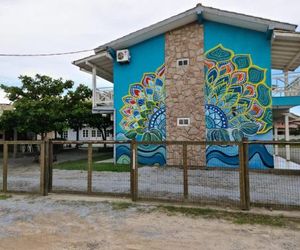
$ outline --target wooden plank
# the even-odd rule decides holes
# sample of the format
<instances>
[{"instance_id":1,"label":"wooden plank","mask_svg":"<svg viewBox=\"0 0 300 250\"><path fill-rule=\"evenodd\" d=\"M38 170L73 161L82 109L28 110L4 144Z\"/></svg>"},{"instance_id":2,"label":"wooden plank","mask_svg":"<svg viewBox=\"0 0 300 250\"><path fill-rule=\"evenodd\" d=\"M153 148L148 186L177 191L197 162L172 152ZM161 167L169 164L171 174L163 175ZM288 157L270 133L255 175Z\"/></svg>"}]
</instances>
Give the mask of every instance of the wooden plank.
<instances>
[{"instance_id":1,"label":"wooden plank","mask_svg":"<svg viewBox=\"0 0 300 250\"><path fill-rule=\"evenodd\" d=\"M53 145L51 140L49 143L49 160L48 173L49 171L48 180L48 192L52 192L53 180Z\"/></svg>"},{"instance_id":2,"label":"wooden plank","mask_svg":"<svg viewBox=\"0 0 300 250\"><path fill-rule=\"evenodd\" d=\"M187 156L187 145L185 142L182 146L183 152L182 150L183 160L183 185L184 195L184 199L188 199L188 173Z\"/></svg>"},{"instance_id":3,"label":"wooden plank","mask_svg":"<svg viewBox=\"0 0 300 250\"><path fill-rule=\"evenodd\" d=\"M250 209L250 191L249 174L249 148L248 144L243 142L244 146L244 158L245 162L244 166L245 168L244 173L245 171L244 175L245 193L245 209L248 210Z\"/></svg>"},{"instance_id":4,"label":"wooden plank","mask_svg":"<svg viewBox=\"0 0 300 250\"><path fill-rule=\"evenodd\" d=\"M88 172L87 187L87 191L88 193L92 193L92 145L90 142L88 145Z\"/></svg>"},{"instance_id":5,"label":"wooden plank","mask_svg":"<svg viewBox=\"0 0 300 250\"><path fill-rule=\"evenodd\" d=\"M40 191L41 195L45 195L45 142L40 145Z\"/></svg>"},{"instance_id":6,"label":"wooden plank","mask_svg":"<svg viewBox=\"0 0 300 250\"><path fill-rule=\"evenodd\" d=\"M246 209L246 205L245 188L245 167L244 150L244 144L241 142L239 145L239 162L240 160L239 169L239 175L240 193L240 203L241 209Z\"/></svg>"},{"instance_id":7,"label":"wooden plank","mask_svg":"<svg viewBox=\"0 0 300 250\"><path fill-rule=\"evenodd\" d=\"M138 197L138 162L137 158L138 158L137 144L135 140L133 140L131 146L132 144L132 155L131 162L132 174L132 192L131 190L132 195L132 199L133 201L137 201Z\"/></svg>"},{"instance_id":8,"label":"wooden plank","mask_svg":"<svg viewBox=\"0 0 300 250\"><path fill-rule=\"evenodd\" d=\"M4 193L6 193L8 191L7 188L7 183L8 167L8 146L5 142L5 144L3 144L3 188L2 188Z\"/></svg>"}]
</instances>

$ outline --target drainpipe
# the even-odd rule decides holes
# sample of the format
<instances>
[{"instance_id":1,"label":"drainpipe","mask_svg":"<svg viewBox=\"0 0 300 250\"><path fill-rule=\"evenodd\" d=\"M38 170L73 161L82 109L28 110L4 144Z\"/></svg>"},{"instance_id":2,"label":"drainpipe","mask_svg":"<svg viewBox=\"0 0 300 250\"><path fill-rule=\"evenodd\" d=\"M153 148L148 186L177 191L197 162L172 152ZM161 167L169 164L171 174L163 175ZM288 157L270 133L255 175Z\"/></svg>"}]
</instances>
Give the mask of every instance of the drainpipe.
<instances>
[{"instance_id":1,"label":"drainpipe","mask_svg":"<svg viewBox=\"0 0 300 250\"><path fill-rule=\"evenodd\" d=\"M289 127L289 114L285 114L285 140L288 141L290 140ZM286 160L289 161L290 161L290 145L286 145Z\"/></svg>"}]
</instances>

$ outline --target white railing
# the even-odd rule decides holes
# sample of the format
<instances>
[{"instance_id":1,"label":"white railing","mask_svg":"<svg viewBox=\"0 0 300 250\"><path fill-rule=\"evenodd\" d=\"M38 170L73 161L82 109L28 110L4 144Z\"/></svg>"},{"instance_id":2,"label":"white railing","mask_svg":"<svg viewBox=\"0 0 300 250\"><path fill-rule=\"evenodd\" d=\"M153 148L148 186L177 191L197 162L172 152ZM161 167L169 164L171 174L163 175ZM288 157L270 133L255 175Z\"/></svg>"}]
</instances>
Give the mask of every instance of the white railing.
<instances>
[{"instance_id":1,"label":"white railing","mask_svg":"<svg viewBox=\"0 0 300 250\"><path fill-rule=\"evenodd\" d=\"M300 96L300 73L291 73L287 76L283 75L284 74L278 75L274 75L272 78L272 94L274 97L291 96Z\"/></svg>"},{"instance_id":2,"label":"white railing","mask_svg":"<svg viewBox=\"0 0 300 250\"><path fill-rule=\"evenodd\" d=\"M113 88L111 87L104 87L102 88L96 88L95 95L94 104L94 108L102 107L106 108L107 107L113 107Z\"/></svg>"}]
</instances>

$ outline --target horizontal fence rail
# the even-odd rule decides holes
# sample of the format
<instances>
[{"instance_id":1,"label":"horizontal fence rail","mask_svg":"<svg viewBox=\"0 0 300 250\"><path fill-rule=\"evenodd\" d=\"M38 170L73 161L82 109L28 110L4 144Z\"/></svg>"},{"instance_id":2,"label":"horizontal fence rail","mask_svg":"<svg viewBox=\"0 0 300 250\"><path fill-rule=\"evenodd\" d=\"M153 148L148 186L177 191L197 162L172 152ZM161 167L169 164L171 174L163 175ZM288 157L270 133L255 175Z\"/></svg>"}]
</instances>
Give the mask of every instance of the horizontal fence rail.
<instances>
[{"instance_id":1,"label":"horizontal fence rail","mask_svg":"<svg viewBox=\"0 0 300 250\"><path fill-rule=\"evenodd\" d=\"M46 196L48 192L77 193L92 195L109 195L131 197L133 201L142 200L157 200L219 205L224 206L236 206L246 210L253 206L261 206L279 208L300 208L300 142L276 141L249 141L245 140L241 142L193 141L137 141L133 140L113 141L88 140L84 141L52 140L41 140L37 141L0 141L0 145L3 149L2 162L2 192L13 192L26 190L14 189L14 185L19 187L28 182L30 172L35 176L39 176L39 185L38 192ZM234 150L237 154L237 161L228 166L223 166L215 162L208 166L206 156L207 149L211 146L216 147L221 146ZM251 155L253 148L263 146L269 153L275 167L271 168L253 167L255 155ZM165 162L162 166L152 165L145 161L143 154L153 147L159 148L164 152ZM28 162L29 158L38 159L39 168L30 167L26 176L26 167L24 167L22 184L18 185L20 171L20 167L14 167L15 163L24 159ZM33 154L21 152L18 159L13 161L10 156L11 147L26 147L26 145L35 145L38 151ZM128 157L119 162L115 161L118 147L125 147L128 152ZM8 180L11 176L14 181L12 187L8 189Z\"/></svg>"}]
</instances>

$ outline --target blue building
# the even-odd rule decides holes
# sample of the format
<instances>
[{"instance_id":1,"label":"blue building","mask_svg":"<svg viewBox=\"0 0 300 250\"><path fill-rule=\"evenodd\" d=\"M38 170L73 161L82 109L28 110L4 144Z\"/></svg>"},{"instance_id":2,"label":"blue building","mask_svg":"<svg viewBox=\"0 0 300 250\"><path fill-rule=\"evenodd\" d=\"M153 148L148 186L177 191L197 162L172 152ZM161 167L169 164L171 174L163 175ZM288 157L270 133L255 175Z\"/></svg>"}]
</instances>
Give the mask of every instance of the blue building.
<instances>
[{"instance_id":1,"label":"blue building","mask_svg":"<svg viewBox=\"0 0 300 250\"><path fill-rule=\"evenodd\" d=\"M93 111L111 115L114 120L115 140L164 141L239 141L245 138L252 140L270 140L277 139L276 121L284 119L286 140L289 140L289 109L300 104L300 77L290 73L300 66L300 33L295 32L297 25L206 7L199 4L196 7L160 22L95 48L95 55L75 61L74 64L83 70L92 74L93 88ZM233 167L238 166L238 154L236 146L207 146L204 153L189 150L189 158L194 160L196 154L202 154L192 165L199 165ZM142 164L157 165L175 165L179 155L174 149L159 144L139 146L139 160ZM276 149L262 145L258 145L249 149L250 167L259 168L273 168ZM115 148L115 158L118 163L128 163L130 159L130 150L125 144ZM113 83L113 89L99 89L96 80L97 76ZM283 71L282 76L271 77L272 70ZM286 160L289 160L289 149L287 148Z\"/></svg>"}]
</instances>

